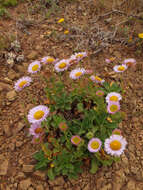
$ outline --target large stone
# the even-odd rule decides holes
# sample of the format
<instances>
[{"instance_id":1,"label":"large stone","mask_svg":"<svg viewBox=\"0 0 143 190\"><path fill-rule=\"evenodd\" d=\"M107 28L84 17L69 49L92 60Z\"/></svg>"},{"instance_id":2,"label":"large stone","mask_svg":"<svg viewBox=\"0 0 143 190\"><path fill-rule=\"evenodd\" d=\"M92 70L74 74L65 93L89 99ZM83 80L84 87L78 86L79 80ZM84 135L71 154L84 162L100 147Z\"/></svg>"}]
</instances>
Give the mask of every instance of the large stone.
<instances>
[{"instance_id":1,"label":"large stone","mask_svg":"<svg viewBox=\"0 0 143 190\"><path fill-rule=\"evenodd\" d=\"M0 175L4 176L5 175L7 174L8 169L8 165L9 161L7 160L0 160Z\"/></svg>"},{"instance_id":2,"label":"large stone","mask_svg":"<svg viewBox=\"0 0 143 190\"><path fill-rule=\"evenodd\" d=\"M0 83L0 91L7 90L5 91L12 90L12 87L8 84L1 82Z\"/></svg>"},{"instance_id":3,"label":"large stone","mask_svg":"<svg viewBox=\"0 0 143 190\"><path fill-rule=\"evenodd\" d=\"M26 173L30 173L34 171L34 165L23 165L22 171Z\"/></svg>"},{"instance_id":4,"label":"large stone","mask_svg":"<svg viewBox=\"0 0 143 190\"><path fill-rule=\"evenodd\" d=\"M11 90L13 91L9 91L6 95L6 98L10 101L11 101L15 100L16 96L16 94L15 90Z\"/></svg>"},{"instance_id":5,"label":"large stone","mask_svg":"<svg viewBox=\"0 0 143 190\"><path fill-rule=\"evenodd\" d=\"M20 181L19 188L20 186L20 190L28 190L28 189L32 183L30 178Z\"/></svg>"},{"instance_id":6,"label":"large stone","mask_svg":"<svg viewBox=\"0 0 143 190\"><path fill-rule=\"evenodd\" d=\"M7 75L9 79L13 80L14 79L17 77L17 73L13 70L11 69L8 73L8 75Z\"/></svg>"}]
</instances>

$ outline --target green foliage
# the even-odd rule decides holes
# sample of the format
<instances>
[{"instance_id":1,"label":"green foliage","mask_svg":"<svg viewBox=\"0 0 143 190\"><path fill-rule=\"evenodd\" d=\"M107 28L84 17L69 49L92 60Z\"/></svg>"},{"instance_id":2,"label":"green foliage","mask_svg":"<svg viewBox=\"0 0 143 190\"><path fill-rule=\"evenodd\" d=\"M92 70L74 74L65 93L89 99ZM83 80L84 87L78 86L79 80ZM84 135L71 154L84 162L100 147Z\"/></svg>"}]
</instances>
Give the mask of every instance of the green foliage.
<instances>
[{"instance_id":1,"label":"green foliage","mask_svg":"<svg viewBox=\"0 0 143 190\"><path fill-rule=\"evenodd\" d=\"M49 106L52 113L43 123L43 127L45 127L46 134L48 134L48 139L46 143L42 145L42 151L36 154L35 159L38 161L35 169L39 169L48 168L47 176L52 180L56 177L54 176L63 175L67 176L70 178L77 178L82 171L84 164L85 160L88 159L91 166L90 172L94 174L102 166L110 166L117 159L114 157L112 157L104 153L104 155L100 152L94 153L90 153L87 148L89 140L94 137L99 138L102 142L102 151L104 147L104 143L105 139L109 137L114 129L118 127L118 125L121 121L121 116L120 112L112 115L107 112L107 106L105 102L105 97L99 97L95 95L98 90L102 90L106 96L110 92L120 92L121 88L115 82L111 85L106 82L101 87L95 87L92 82L89 81L83 88L78 84L74 82L70 84L70 90L62 80L61 74L59 78L53 77L47 80L47 86L45 91L50 102ZM80 136L82 140L78 146L73 145L71 142L71 137L75 135ZM62 131L59 127L61 123L66 123L67 127L66 131ZM109 122L107 119L109 116L112 122Z\"/></svg>"},{"instance_id":2,"label":"green foliage","mask_svg":"<svg viewBox=\"0 0 143 190\"><path fill-rule=\"evenodd\" d=\"M41 151L35 154L34 157L38 162L36 166L35 167L36 170L41 169L46 169L47 165L50 161L47 157L45 157L44 153L41 149Z\"/></svg>"},{"instance_id":3,"label":"green foliage","mask_svg":"<svg viewBox=\"0 0 143 190\"><path fill-rule=\"evenodd\" d=\"M7 10L3 7L0 7L0 17L4 16L8 14Z\"/></svg>"},{"instance_id":4,"label":"green foliage","mask_svg":"<svg viewBox=\"0 0 143 190\"><path fill-rule=\"evenodd\" d=\"M18 1L16 0L2 0L2 5L6 7L12 6L16 6L18 3Z\"/></svg>"}]
</instances>

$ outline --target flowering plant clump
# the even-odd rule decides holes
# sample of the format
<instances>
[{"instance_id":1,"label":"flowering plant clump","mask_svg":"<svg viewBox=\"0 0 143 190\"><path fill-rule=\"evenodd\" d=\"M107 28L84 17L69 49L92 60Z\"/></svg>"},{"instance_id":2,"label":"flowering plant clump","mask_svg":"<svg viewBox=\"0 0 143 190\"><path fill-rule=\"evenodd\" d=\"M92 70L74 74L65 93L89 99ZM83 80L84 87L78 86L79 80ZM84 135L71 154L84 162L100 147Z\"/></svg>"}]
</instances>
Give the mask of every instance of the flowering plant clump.
<instances>
[{"instance_id":1,"label":"flowering plant clump","mask_svg":"<svg viewBox=\"0 0 143 190\"><path fill-rule=\"evenodd\" d=\"M121 132L118 128L119 123L122 121L122 108L120 104L122 99L121 90L120 86L113 82L109 83L96 75L89 75L92 73L84 68L77 67L77 65L80 60L87 56L87 52L80 52L71 57L77 63L75 68L73 70L74 64L71 62L71 58L67 59L58 60L58 62L53 61L49 56L41 60L42 63L47 63L51 61L53 65L53 76L46 78L47 85L45 89L45 93L48 101L48 105L38 105L30 110L27 117L30 124L29 134L33 136L33 143L41 145L41 150L34 155L34 158L38 161L34 169L47 169L47 174L50 179L54 179L57 175L65 175L71 178L76 178L83 170L85 166L89 167L91 173L95 173L101 166L110 166L115 161L119 160L119 156L124 152L127 143ZM122 72L128 67L124 65L119 68L114 68L115 72ZM20 86L21 88L25 86Z\"/></svg>"}]
</instances>

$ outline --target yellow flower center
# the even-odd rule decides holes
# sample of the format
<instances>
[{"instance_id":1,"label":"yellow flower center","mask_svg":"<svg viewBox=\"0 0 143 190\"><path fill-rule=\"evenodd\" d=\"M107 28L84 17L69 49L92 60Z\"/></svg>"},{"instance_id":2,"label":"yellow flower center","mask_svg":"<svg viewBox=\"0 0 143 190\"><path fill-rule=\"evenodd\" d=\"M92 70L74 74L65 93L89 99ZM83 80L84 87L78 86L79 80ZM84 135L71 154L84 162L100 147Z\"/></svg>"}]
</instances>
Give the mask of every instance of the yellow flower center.
<instances>
[{"instance_id":1,"label":"yellow flower center","mask_svg":"<svg viewBox=\"0 0 143 190\"><path fill-rule=\"evenodd\" d=\"M95 141L93 141L90 146L91 146L91 148L95 150L99 148L99 142Z\"/></svg>"},{"instance_id":2,"label":"yellow flower center","mask_svg":"<svg viewBox=\"0 0 143 190\"><path fill-rule=\"evenodd\" d=\"M118 101L118 97L116 96L111 96L110 99L110 101L113 101L117 102Z\"/></svg>"},{"instance_id":3,"label":"yellow flower center","mask_svg":"<svg viewBox=\"0 0 143 190\"><path fill-rule=\"evenodd\" d=\"M81 76L82 74L82 72L78 72L74 75L77 77Z\"/></svg>"},{"instance_id":4,"label":"yellow flower center","mask_svg":"<svg viewBox=\"0 0 143 190\"><path fill-rule=\"evenodd\" d=\"M111 57L110 60L110 61L114 61L116 58L115 57Z\"/></svg>"},{"instance_id":5,"label":"yellow flower center","mask_svg":"<svg viewBox=\"0 0 143 190\"><path fill-rule=\"evenodd\" d=\"M118 110L118 106L116 105L111 105L110 108L111 113L112 112L116 112Z\"/></svg>"},{"instance_id":6,"label":"yellow flower center","mask_svg":"<svg viewBox=\"0 0 143 190\"><path fill-rule=\"evenodd\" d=\"M63 63L60 64L59 67L61 69L65 68L67 64L63 62Z\"/></svg>"},{"instance_id":7,"label":"yellow flower center","mask_svg":"<svg viewBox=\"0 0 143 190\"><path fill-rule=\"evenodd\" d=\"M124 71L125 69L125 67L123 66L119 66L118 69L118 71Z\"/></svg>"},{"instance_id":8,"label":"yellow flower center","mask_svg":"<svg viewBox=\"0 0 143 190\"><path fill-rule=\"evenodd\" d=\"M35 65L32 67L32 71L37 71L39 67L39 65Z\"/></svg>"},{"instance_id":9,"label":"yellow flower center","mask_svg":"<svg viewBox=\"0 0 143 190\"><path fill-rule=\"evenodd\" d=\"M100 96L104 93L101 92L96 93Z\"/></svg>"},{"instance_id":10,"label":"yellow flower center","mask_svg":"<svg viewBox=\"0 0 143 190\"><path fill-rule=\"evenodd\" d=\"M77 53L76 58L82 58L83 56L83 54L78 54Z\"/></svg>"},{"instance_id":11,"label":"yellow flower center","mask_svg":"<svg viewBox=\"0 0 143 190\"><path fill-rule=\"evenodd\" d=\"M44 115L44 111L40 110L36 112L35 111L34 118L37 120L41 119Z\"/></svg>"},{"instance_id":12,"label":"yellow flower center","mask_svg":"<svg viewBox=\"0 0 143 190\"><path fill-rule=\"evenodd\" d=\"M139 38L143 39L143 33L139 33L138 36Z\"/></svg>"},{"instance_id":13,"label":"yellow flower center","mask_svg":"<svg viewBox=\"0 0 143 190\"><path fill-rule=\"evenodd\" d=\"M47 57L47 62L51 63L55 61L55 59L51 57L49 57L48 59Z\"/></svg>"},{"instance_id":14,"label":"yellow flower center","mask_svg":"<svg viewBox=\"0 0 143 190\"><path fill-rule=\"evenodd\" d=\"M102 92L97 92L97 95L101 96L105 93Z\"/></svg>"},{"instance_id":15,"label":"yellow flower center","mask_svg":"<svg viewBox=\"0 0 143 190\"><path fill-rule=\"evenodd\" d=\"M75 144L78 144L80 142L80 138L79 137L75 137L72 139Z\"/></svg>"},{"instance_id":16,"label":"yellow flower center","mask_svg":"<svg viewBox=\"0 0 143 190\"><path fill-rule=\"evenodd\" d=\"M53 168L54 166L53 162L52 164L51 162L50 167Z\"/></svg>"},{"instance_id":17,"label":"yellow flower center","mask_svg":"<svg viewBox=\"0 0 143 190\"><path fill-rule=\"evenodd\" d=\"M115 140L110 143L110 148L115 151L122 149L121 148L121 143L117 140Z\"/></svg>"},{"instance_id":18,"label":"yellow flower center","mask_svg":"<svg viewBox=\"0 0 143 190\"><path fill-rule=\"evenodd\" d=\"M60 23L64 22L64 18L62 18L58 20L58 23Z\"/></svg>"},{"instance_id":19,"label":"yellow flower center","mask_svg":"<svg viewBox=\"0 0 143 190\"><path fill-rule=\"evenodd\" d=\"M22 80L19 84L20 89L21 88L26 84L27 84L27 81L25 79L23 82Z\"/></svg>"},{"instance_id":20,"label":"yellow flower center","mask_svg":"<svg viewBox=\"0 0 143 190\"><path fill-rule=\"evenodd\" d=\"M95 75L95 80L99 81L103 81L102 80L100 77L96 76Z\"/></svg>"},{"instance_id":21,"label":"yellow flower center","mask_svg":"<svg viewBox=\"0 0 143 190\"><path fill-rule=\"evenodd\" d=\"M69 32L70 31L66 30L65 29L64 34L68 34Z\"/></svg>"},{"instance_id":22,"label":"yellow flower center","mask_svg":"<svg viewBox=\"0 0 143 190\"><path fill-rule=\"evenodd\" d=\"M43 129L42 131L42 128L36 128L35 131L36 134L42 133Z\"/></svg>"},{"instance_id":23,"label":"yellow flower center","mask_svg":"<svg viewBox=\"0 0 143 190\"><path fill-rule=\"evenodd\" d=\"M109 117L107 117L107 120L111 123L112 123L112 119Z\"/></svg>"}]
</instances>

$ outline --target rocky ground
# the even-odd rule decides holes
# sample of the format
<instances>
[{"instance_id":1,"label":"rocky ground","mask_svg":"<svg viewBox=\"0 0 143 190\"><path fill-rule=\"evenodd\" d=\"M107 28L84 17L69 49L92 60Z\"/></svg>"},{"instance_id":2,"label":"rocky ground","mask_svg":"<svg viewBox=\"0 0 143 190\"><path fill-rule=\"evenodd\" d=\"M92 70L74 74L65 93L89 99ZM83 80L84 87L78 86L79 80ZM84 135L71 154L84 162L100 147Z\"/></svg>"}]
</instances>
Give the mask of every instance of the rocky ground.
<instances>
[{"instance_id":1,"label":"rocky ground","mask_svg":"<svg viewBox=\"0 0 143 190\"><path fill-rule=\"evenodd\" d=\"M143 56L137 52L138 48L133 41L129 46L127 40L130 36L133 38L135 34L143 32L143 20L137 18L133 19L132 23L126 23L117 29L116 33L111 30L111 25L116 24L120 25L127 17L124 13L118 14L110 13L111 9L112 1L109 1L107 5L99 3L98 8L94 1L89 1L93 4L88 4L87 1L78 1L68 2L64 1L60 5L60 10L53 11L52 16L45 17L45 9L41 11L40 3L37 7L31 3L21 3L15 8L9 10L11 15L11 19L0 20L0 31L2 32L4 40L8 39L9 45L0 51L0 57L0 151L0 190L143 190L143 121L142 117L143 111L143 94L142 90L143 84ZM40 73L35 75L33 84L28 88L19 93L15 92L13 88L14 82L22 76L27 74L27 70L28 64L35 60L47 55L51 55L60 58L66 58L76 50L89 52L89 57L83 64L84 68L93 69L107 80L118 80L118 76L112 72L112 66L126 58L132 57L137 60L136 68L127 70L123 75L122 84L124 92L121 110L125 113L125 117L122 123L119 127L122 131L127 140L128 144L127 148L120 162L116 163L111 167L106 167L102 168L94 175L89 174L87 170L80 176L78 180L69 180L61 176L52 181L48 180L45 172L34 171L35 160L31 156L39 149L38 145L33 145L28 134L28 125L26 121L27 111L35 105L46 103L46 97L43 90L45 84L42 77L48 77L51 73L49 67L44 67ZM137 13L143 13L141 6L134 8L134 4L129 4L128 0L122 5L119 0L117 5L113 5L120 11L124 11L128 15L140 15ZM64 17L67 24L63 25L57 24L57 19ZM105 58L115 57L115 63L105 63ZM69 29L69 35L64 35L64 29ZM15 39L19 41L19 44L11 44ZM127 32L120 30L126 28ZM130 5L130 9L126 8Z\"/></svg>"}]
</instances>

